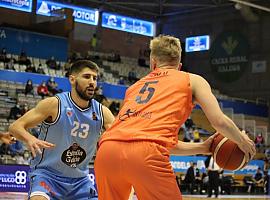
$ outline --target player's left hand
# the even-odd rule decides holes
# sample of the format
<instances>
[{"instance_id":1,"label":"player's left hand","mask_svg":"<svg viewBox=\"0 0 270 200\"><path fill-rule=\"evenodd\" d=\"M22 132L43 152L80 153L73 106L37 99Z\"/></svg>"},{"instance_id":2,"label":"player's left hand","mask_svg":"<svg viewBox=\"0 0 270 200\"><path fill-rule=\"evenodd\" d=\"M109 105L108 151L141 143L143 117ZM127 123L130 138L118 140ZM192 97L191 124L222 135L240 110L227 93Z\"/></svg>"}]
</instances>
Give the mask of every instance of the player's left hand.
<instances>
[{"instance_id":1,"label":"player's left hand","mask_svg":"<svg viewBox=\"0 0 270 200\"><path fill-rule=\"evenodd\" d=\"M203 148L204 148L206 152L205 151L205 155L211 155L212 154L210 150L211 145L213 141L213 140L217 134L218 133L215 133L202 143L203 144Z\"/></svg>"},{"instance_id":2,"label":"player's left hand","mask_svg":"<svg viewBox=\"0 0 270 200\"><path fill-rule=\"evenodd\" d=\"M6 144L12 144L16 142L16 138L12 136L12 135L7 132L3 133L0 133L1 137L0 136L1 140L2 141Z\"/></svg>"}]
</instances>

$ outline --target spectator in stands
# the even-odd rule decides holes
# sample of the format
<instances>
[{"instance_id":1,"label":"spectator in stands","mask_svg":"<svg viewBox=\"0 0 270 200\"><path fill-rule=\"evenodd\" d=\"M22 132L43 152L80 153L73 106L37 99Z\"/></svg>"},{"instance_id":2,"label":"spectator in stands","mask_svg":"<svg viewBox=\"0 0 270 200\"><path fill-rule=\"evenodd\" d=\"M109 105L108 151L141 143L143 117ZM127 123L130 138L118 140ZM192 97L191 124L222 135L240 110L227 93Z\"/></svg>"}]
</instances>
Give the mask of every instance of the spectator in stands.
<instances>
[{"instance_id":1,"label":"spectator in stands","mask_svg":"<svg viewBox=\"0 0 270 200\"><path fill-rule=\"evenodd\" d=\"M121 60L121 57L119 51L116 51L114 54L114 62L119 62L120 64Z\"/></svg>"},{"instance_id":2,"label":"spectator in stands","mask_svg":"<svg viewBox=\"0 0 270 200\"><path fill-rule=\"evenodd\" d=\"M11 156L15 156L21 154L23 151L23 147L22 142L21 142L18 140L17 139L15 143L10 145L9 148L10 154Z\"/></svg>"},{"instance_id":3,"label":"spectator in stands","mask_svg":"<svg viewBox=\"0 0 270 200\"><path fill-rule=\"evenodd\" d=\"M5 64L5 69L10 70L14 70L15 72L14 64L15 62L13 58L12 58L7 62Z\"/></svg>"},{"instance_id":4,"label":"spectator in stands","mask_svg":"<svg viewBox=\"0 0 270 200\"><path fill-rule=\"evenodd\" d=\"M264 194L269 194L269 186L270 176L268 174L268 170L265 170L264 173Z\"/></svg>"},{"instance_id":5,"label":"spectator in stands","mask_svg":"<svg viewBox=\"0 0 270 200\"><path fill-rule=\"evenodd\" d=\"M249 175L247 177L246 175L243 179L244 184L247 186L248 186L248 188L247 192L250 193L252 188L255 186L255 183L253 178Z\"/></svg>"},{"instance_id":6,"label":"spectator in stands","mask_svg":"<svg viewBox=\"0 0 270 200\"><path fill-rule=\"evenodd\" d=\"M194 162L190 162L190 166L187 170L184 181L184 184L185 182L188 186L188 188L191 194L193 194L193 192L195 184L195 164Z\"/></svg>"},{"instance_id":7,"label":"spectator in stands","mask_svg":"<svg viewBox=\"0 0 270 200\"><path fill-rule=\"evenodd\" d=\"M268 157L266 156L264 159L264 166L263 171L268 171L270 169L270 165Z\"/></svg>"},{"instance_id":8,"label":"spectator in stands","mask_svg":"<svg viewBox=\"0 0 270 200\"><path fill-rule=\"evenodd\" d=\"M193 141L196 142L200 142L201 141L200 136L199 130L196 128L193 130Z\"/></svg>"},{"instance_id":9,"label":"spectator in stands","mask_svg":"<svg viewBox=\"0 0 270 200\"><path fill-rule=\"evenodd\" d=\"M21 118L21 112L22 114L20 106L17 102L17 104L15 106L10 109L10 113L8 118L7 119L7 120L14 119L15 120L19 118L20 116Z\"/></svg>"},{"instance_id":10,"label":"spectator in stands","mask_svg":"<svg viewBox=\"0 0 270 200\"><path fill-rule=\"evenodd\" d=\"M193 121L190 116L189 117L185 122L185 124L188 129L193 127L194 125Z\"/></svg>"},{"instance_id":11,"label":"spectator in stands","mask_svg":"<svg viewBox=\"0 0 270 200\"><path fill-rule=\"evenodd\" d=\"M223 169L220 173L220 180L221 192L224 193L226 192L227 194L231 194L232 186L234 182L233 177L228 175L226 176L224 176L224 171Z\"/></svg>"},{"instance_id":12,"label":"spectator in stands","mask_svg":"<svg viewBox=\"0 0 270 200\"><path fill-rule=\"evenodd\" d=\"M93 98L100 103L103 104L108 101L106 97L103 95L102 88L101 86L97 86L95 89L94 96Z\"/></svg>"},{"instance_id":13,"label":"spectator in stands","mask_svg":"<svg viewBox=\"0 0 270 200\"><path fill-rule=\"evenodd\" d=\"M190 142L192 139L192 128L187 128L184 124L183 124L182 128L183 126L184 136L183 141L186 142Z\"/></svg>"},{"instance_id":14,"label":"spectator in stands","mask_svg":"<svg viewBox=\"0 0 270 200\"><path fill-rule=\"evenodd\" d=\"M146 60L144 56L144 53L142 49L140 49L139 53L138 64L139 66L146 67Z\"/></svg>"},{"instance_id":15,"label":"spectator in stands","mask_svg":"<svg viewBox=\"0 0 270 200\"><path fill-rule=\"evenodd\" d=\"M36 73L41 74L45 74L45 73L41 64L39 64L38 68L36 72Z\"/></svg>"},{"instance_id":16,"label":"spectator in stands","mask_svg":"<svg viewBox=\"0 0 270 200\"><path fill-rule=\"evenodd\" d=\"M134 82L138 81L137 75L135 71L135 68L132 68L130 72L128 74L128 79L131 84L136 83Z\"/></svg>"},{"instance_id":17,"label":"spectator in stands","mask_svg":"<svg viewBox=\"0 0 270 200\"><path fill-rule=\"evenodd\" d=\"M8 62L8 60L6 48L2 48L0 55L0 62L4 62L4 63Z\"/></svg>"},{"instance_id":18,"label":"spectator in stands","mask_svg":"<svg viewBox=\"0 0 270 200\"><path fill-rule=\"evenodd\" d=\"M147 47L144 51L144 55L146 58L150 58L150 55L151 51L149 47Z\"/></svg>"},{"instance_id":19,"label":"spectator in stands","mask_svg":"<svg viewBox=\"0 0 270 200\"><path fill-rule=\"evenodd\" d=\"M98 77L98 82L105 82L105 78L103 74L104 73L100 73Z\"/></svg>"},{"instance_id":20,"label":"spectator in stands","mask_svg":"<svg viewBox=\"0 0 270 200\"><path fill-rule=\"evenodd\" d=\"M260 167L259 166L254 176L254 178L256 185L264 183L263 182L263 174Z\"/></svg>"},{"instance_id":21,"label":"spectator in stands","mask_svg":"<svg viewBox=\"0 0 270 200\"><path fill-rule=\"evenodd\" d=\"M76 60L79 60L84 58L81 54L80 52L76 52Z\"/></svg>"},{"instance_id":22,"label":"spectator in stands","mask_svg":"<svg viewBox=\"0 0 270 200\"><path fill-rule=\"evenodd\" d=\"M113 49L107 59L108 61L113 62L121 62L121 57L118 51L113 51Z\"/></svg>"},{"instance_id":23,"label":"spectator in stands","mask_svg":"<svg viewBox=\"0 0 270 200\"><path fill-rule=\"evenodd\" d=\"M256 172L253 177L249 176L245 176L243 180L244 182L248 187L247 193L248 192L249 194L252 190L252 189L256 187L256 185L262 184L264 180L263 177L263 173L262 175L261 169L259 166Z\"/></svg>"},{"instance_id":24,"label":"spectator in stands","mask_svg":"<svg viewBox=\"0 0 270 200\"><path fill-rule=\"evenodd\" d=\"M261 149L264 145L264 138L260 132L256 137L254 142L256 146L256 147L260 152Z\"/></svg>"},{"instance_id":25,"label":"spectator in stands","mask_svg":"<svg viewBox=\"0 0 270 200\"><path fill-rule=\"evenodd\" d=\"M27 112L30 110L28 105L25 103L22 108L21 110L21 114L22 116Z\"/></svg>"},{"instance_id":26,"label":"spectator in stands","mask_svg":"<svg viewBox=\"0 0 270 200\"><path fill-rule=\"evenodd\" d=\"M120 107L120 103L118 102L113 101L110 105L109 108L113 115L116 116L119 112Z\"/></svg>"},{"instance_id":27,"label":"spectator in stands","mask_svg":"<svg viewBox=\"0 0 270 200\"><path fill-rule=\"evenodd\" d=\"M125 85L125 81L123 77L121 76L120 75L118 82L119 85Z\"/></svg>"},{"instance_id":28,"label":"spectator in stands","mask_svg":"<svg viewBox=\"0 0 270 200\"><path fill-rule=\"evenodd\" d=\"M268 161L269 159L270 161L270 148L267 148L265 151L265 155Z\"/></svg>"},{"instance_id":29,"label":"spectator in stands","mask_svg":"<svg viewBox=\"0 0 270 200\"><path fill-rule=\"evenodd\" d=\"M2 145L1 143L0 150L0 155L6 155L10 154L9 145L5 143L3 143Z\"/></svg>"},{"instance_id":30,"label":"spectator in stands","mask_svg":"<svg viewBox=\"0 0 270 200\"><path fill-rule=\"evenodd\" d=\"M72 64L72 61L69 57L68 59L64 66L63 65L64 69L62 70L66 71L69 71Z\"/></svg>"},{"instance_id":31,"label":"spectator in stands","mask_svg":"<svg viewBox=\"0 0 270 200\"><path fill-rule=\"evenodd\" d=\"M41 96L43 99L44 97L49 95L49 92L45 81L43 81L37 88L37 94Z\"/></svg>"},{"instance_id":32,"label":"spectator in stands","mask_svg":"<svg viewBox=\"0 0 270 200\"><path fill-rule=\"evenodd\" d=\"M23 155L19 155L16 160L17 161L16 163L20 165L29 165L30 163L31 157L29 151L25 150L22 154Z\"/></svg>"},{"instance_id":33,"label":"spectator in stands","mask_svg":"<svg viewBox=\"0 0 270 200\"><path fill-rule=\"evenodd\" d=\"M70 72L68 71L65 72L65 77L68 78L69 78Z\"/></svg>"},{"instance_id":34,"label":"spectator in stands","mask_svg":"<svg viewBox=\"0 0 270 200\"><path fill-rule=\"evenodd\" d=\"M57 69L57 64L55 59L53 55L49 60L46 61L46 65L47 63L48 68L53 69Z\"/></svg>"},{"instance_id":35,"label":"spectator in stands","mask_svg":"<svg viewBox=\"0 0 270 200\"><path fill-rule=\"evenodd\" d=\"M68 79L70 71L71 64L72 66L72 62L71 58L68 58L68 59L63 68L63 69L65 73L65 77L67 77Z\"/></svg>"},{"instance_id":36,"label":"spectator in stands","mask_svg":"<svg viewBox=\"0 0 270 200\"><path fill-rule=\"evenodd\" d=\"M35 66L30 64L29 66L28 64L25 70L25 72L32 73L36 73L36 69Z\"/></svg>"},{"instance_id":37,"label":"spectator in stands","mask_svg":"<svg viewBox=\"0 0 270 200\"><path fill-rule=\"evenodd\" d=\"M26 52L23 50L22 50L18 60L18 63L21 65L26 65L27 66L31 64L31 62L27 57Z\"/></svg>"},{"instance_id":38,"label":"spectator in stands","mask_svg":"<svg viewBox=\"0 0 270 200\"><path fill-rule=\"evenodd\" d=\"M46 83L49 92L49 96L54 96L56 94L62 92L60 91L62 90L58 89L58 85L55 81L53 77L52 77L47 81L47 85Z\"/></svg>"},{"instance_id":39,"label":"spectator in stands","mask_svg":"<svg viewBox=\"0 0 270 200\"><path fill-rule=\"evenodd\" d=\"M91 50L96 51L97 47L97 38L96 33L94 33L91 38L90 40Z\"/></svg>"},{"instance_id":40,"label":"spectator in stands","mask_svg":"<svg viewBox=\"0 0 270 200\"><path fill-rule=\"evenodd\" d=\"M3 47L0 54L0 58L6 57L7 56L7 52L5 47ZM2 60L1 59L1 61L2 61Z\"/></svg>"},{"instance_id":41,"label":"spectator in stands","mask_svg":"<svg viewBox=\"0 0 270 200\"><path fill-rule=\"evenodd\" d=\"M196 162L194 166L195 170L195 187L196 185L195 190L196 190L201 192L202 180L200 171L196 164Z\"/></svg>"},{"instance_id":42,"label":"spectator in stands","mask_svg":"<svg viewBox=\"0 0 270 200\"><path fill-rule=\"evenodd\" d=\"M34 95L33 86L32 80L29 79L26 84L25 87L25 93L24 91L25 95L31 94Z\"/></svg>"},{"instance_id":43,"label":"spectator in stands","mask_svg":"<svg viewBox=\"0 0 270 200\"><path fill-rule=\"evenodd\" d=\"M72 52L71 57L70 55L71 62L73 62L79 59L78 54L76 52Z\"/></svg>"}]
</instances>

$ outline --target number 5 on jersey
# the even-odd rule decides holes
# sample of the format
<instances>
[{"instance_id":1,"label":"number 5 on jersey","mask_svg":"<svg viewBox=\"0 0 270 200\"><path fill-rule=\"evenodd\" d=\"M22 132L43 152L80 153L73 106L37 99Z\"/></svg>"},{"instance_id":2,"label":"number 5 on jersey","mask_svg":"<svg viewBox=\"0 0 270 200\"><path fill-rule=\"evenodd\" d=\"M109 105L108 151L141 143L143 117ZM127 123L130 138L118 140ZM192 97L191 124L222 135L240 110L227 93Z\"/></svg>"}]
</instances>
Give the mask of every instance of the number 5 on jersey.
<instances>
[{"instance_id":1,"label":"number 5 on jersey","mask_svg":"<svg viewBox=\"0 0 270 200\"><path fill-rule=\"evenodd\" d=\"M150 100L153 96L154 95L155 89L154 87L150 87L150 85L155 84L159 83L157 82L159 81L148 81L150 82L146 82L139 92L140 95L136 96L136 102L139 104L144 104L150 101ZM147 97L144 99L141 97L145 94L147 94Z\"/></svg>"},{"instance_id":2,"label":"number 5 on jersey","mask_svg":"<svg viewBox=\"0 0 270 200\"><path fill-rule=\"evenodd\" d=\"M79 122L75 121L74 121L72 130L71 131L71 135L75 137L77 137L77 136L84 139L87 138L89 131L89 124L80 124ZM79 129L83 130L82 131L81 133Z\"/></svg>"}]
</instances>

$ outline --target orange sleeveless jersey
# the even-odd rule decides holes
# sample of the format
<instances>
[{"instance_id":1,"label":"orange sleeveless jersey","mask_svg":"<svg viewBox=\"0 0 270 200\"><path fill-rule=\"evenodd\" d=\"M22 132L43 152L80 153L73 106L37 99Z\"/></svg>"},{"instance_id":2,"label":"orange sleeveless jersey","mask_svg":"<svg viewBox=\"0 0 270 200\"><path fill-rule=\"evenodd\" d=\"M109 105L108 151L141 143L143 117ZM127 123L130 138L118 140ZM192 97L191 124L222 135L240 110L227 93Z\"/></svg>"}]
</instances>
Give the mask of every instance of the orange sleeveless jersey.
<instances>
[{"instance_id":1,"label":"orange sleeveless jersey","mask_svg":"<svg viewBox=\"0 0 270 200\"><path fill-rule=\"evenodd\" d=\"M170 148L176 145L178 141L178 132L181 126L189 116L193 107L192 100L192 93L190 83L189 75L190 74L173 69L160 69L158 68L137 82L128 89L124 101L123 106L113 124L103 135L99 143L100 144L105 141L111 140L124 141L136 141L143 140L154 141L167 147Z\"/></svg>"}]
</instances>

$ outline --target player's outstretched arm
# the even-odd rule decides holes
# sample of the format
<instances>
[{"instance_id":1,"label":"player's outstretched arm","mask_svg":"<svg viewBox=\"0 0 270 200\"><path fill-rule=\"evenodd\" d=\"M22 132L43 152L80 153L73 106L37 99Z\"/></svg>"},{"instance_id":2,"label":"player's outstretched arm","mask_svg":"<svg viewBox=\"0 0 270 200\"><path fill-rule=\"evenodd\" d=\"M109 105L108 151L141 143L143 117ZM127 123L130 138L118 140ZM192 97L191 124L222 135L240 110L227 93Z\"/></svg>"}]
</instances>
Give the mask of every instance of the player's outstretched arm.
<instances>
[{"instance_id":1,"label":"player's outstretched arm","mask_svg":"<svg viewBox=\"0 0 270 200\"><path fill-rule=\"evenodd\" d=\"M104 127L106 130L111 127L112 123L114 122L115 118L113 114L111 112L106 106L102 106L104 119Z\"/></svg>"},{"instance_id":2,"label":"player's outstretched arm","mask_svg":"<svg viewBox=\"0 0 270 200\"><path fill-rule=\"evenodd\" d=\"M196 102L198 102L208 119L211 124L217 131L233 141L238 144L239 148L244 152L247 160L248 160L254 156L256 152L254 143L248 136L239 130L232 120L227 117L221 110L218 103L216 98L212 93L210 86L207 81L200 76L194 74L190 74L191 85L192 87L192 92Z\"/></svg>"},{"instance_id":3,"label":"player's outstretched arm","mask_svg":"<svg viewBox=\"0 0 270 200\"><path fill-rule=\"evenodd\" d=\"M6 132L4 133L0 133L0 140L6 144L12 144L16 142L16 138L14 137L10 134L8 133L10 132Z\"/></svg>"},{"instance_id":4,"label":"player's outstretched arm","mask_svg":"<svg viewBox=\"0 0 270 200\"><path fill-rule=\"evenodd\" d=\"M34 127L43 121L47 119L52 118L57 115L58 109L58 100L56 97L52 97L43 100L38 103L37 106L29 111L17 120L10 125L9 129L9 133L15 136L16 138L25 142L28 148L32 153L32 154L35 158L37 152L41 154L42 153L41 149L44 148L50 148L55 146L55 145L48 142L44 141L38 139L32 135L27 131L28 128L32 128Z\"/></svg>"},{"instance_id":5,"label":"player's outstretched arm","mask_svg":"<svg viewBox=\"0 0 270 200\"><path fill-rule=\"evenodd\" d=\"M184 155L191 155L202 154L206 155L211 153L210 151L210 147L212 143L213 139L215 136L216 135L212 135L212 136L208 138L208 139L203 142L199 143L194 143L178 141L178 143L175 148L174 148L170 150L170 154L186 156Z\"/></svg>"}]
</instances>

